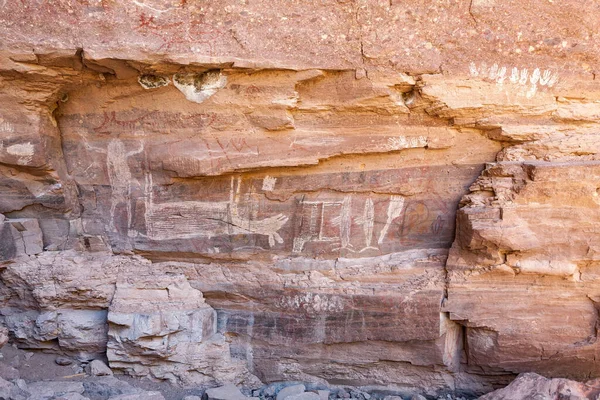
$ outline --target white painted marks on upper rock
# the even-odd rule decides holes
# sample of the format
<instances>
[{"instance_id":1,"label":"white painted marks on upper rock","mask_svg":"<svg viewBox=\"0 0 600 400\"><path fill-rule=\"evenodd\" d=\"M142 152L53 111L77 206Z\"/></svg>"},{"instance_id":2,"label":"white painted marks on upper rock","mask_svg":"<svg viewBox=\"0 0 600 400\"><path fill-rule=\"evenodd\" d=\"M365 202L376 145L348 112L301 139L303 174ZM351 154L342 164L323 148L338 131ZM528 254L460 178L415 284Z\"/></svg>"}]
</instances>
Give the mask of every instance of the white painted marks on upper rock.
<instances>
[{"instance_id":1,"label":"white painted marks on upper rock","mask_svg":"<svg viewBox=\"0 0 600 400\"><path fill-rule=\"evenodd\" d=\"M510 70L505 66L501 66L494 64L488 67L487 63L483 62L478 66L472 61L469 67L471 77L476 77L490 81L495 81L499 89L505 84L509 84L514 85L520 88L522 93L528 98L533 97L537 92L539 86L553 87L558 82L559 78L558 73L547 70L542 71L537 67L530 72L528 68L520 68L514 67Z\"/></svg>"},{"instance_id":2,"label":"white painted marks on upper rock","mask_svg":"<svg viewBox=\"0 0 600 400\"><path fill-rule=\"evenodd\" d=\"M12 145L6 148L7 153L18 157L18 164L25 165L30 163L34 154L34 146L29 142L25 143L21 143Z\"/></svg>"},{"instance_id":3,"label":"white painted marks on upper rock","mask_svg":"<svg viewBox=\"0 0 600 400\"><path fill-rule=\"evenodd\" d=\"M262 190L267 191L273 191L274 188L277 180L276 178L269 176L265 176L263 180L262 189Z\"/></svg>"},{"instance_id":4,"label":"white painted marks on upper rock","mask_svg":"<svg viewBox=\"0 0 600 400\"><path fill-rule=\"evenodd\" d=\"M391 225L394 219L399 217L402 213L404 206L404 197L398 195L390 196L390 201L388 206L387 215L387 220L380 234L378 241L379 244L382 244Z\"/></svg>"},{"instance_id":5,"label":"white painted marks on upper rock","mask_svg":"<svg viewBox=\"0 0 600 400\"><path fill-rule=\"evenodd\" d=\"M9 122L0 117L0 133L10 133L14 132L14 128L12 124Z\"/></svg>"},{"instance_id":6,"label":"white painted marks on upper rock","mask_svg":"<svg viewBox=\"0 0 600 400\"><path fill-rule=\"evenodd\" d=\"M427 146L427 139L425 136L411 137L401 136L396 137L392 137L388 138L387 148L390 150L399 150L409 148L423 148Z\"/></svg>"},{"instance_id":7,"label":"white painted marks on upper rock","mask_svg":"<svg viewBox=\"0 0 600 400\"><path fill-rule=\"evenodd\" d=\"M220 70L210 70L200 74L195 73L181 74L175 74L173 77L173 82L176 88L183 93L187 100L198 103L201 103L216 93L220 89L225 88L227 81L227 77L222 74Z\"/></svg>"}]
</instances>

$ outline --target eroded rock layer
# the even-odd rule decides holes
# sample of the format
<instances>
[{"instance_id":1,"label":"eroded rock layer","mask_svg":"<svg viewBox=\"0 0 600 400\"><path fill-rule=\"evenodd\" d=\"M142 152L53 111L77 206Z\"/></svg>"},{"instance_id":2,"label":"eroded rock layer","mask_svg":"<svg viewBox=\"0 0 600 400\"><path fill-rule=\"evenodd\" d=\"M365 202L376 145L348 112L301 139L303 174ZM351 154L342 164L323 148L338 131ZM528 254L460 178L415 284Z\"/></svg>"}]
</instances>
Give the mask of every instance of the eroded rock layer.
<instances>
[{"instance_id":1,"label":"eroded rock layer","mask_svg":"<svg viewBox=\"0 0 600 400\"><path fill-rule=\"evenodd\" d=\"M594 46L600 10L576 1L530 5L491 1L410 3L364 1L259 3L221 1L210 7L191 1L146 0L130 2L38 1L0 4L0 264L0 313L13 341L21 347L66 353L86 360L106 356L112 368L129 374L207 386L230 382L252 386L260 381L294 380L435 393L451 390L483 394L522 372L534 371L557 377L596 377L598 297L596 273L600 182L598 124L600 91L594 77L599 53Z\"/></svg>"}]
</instances>

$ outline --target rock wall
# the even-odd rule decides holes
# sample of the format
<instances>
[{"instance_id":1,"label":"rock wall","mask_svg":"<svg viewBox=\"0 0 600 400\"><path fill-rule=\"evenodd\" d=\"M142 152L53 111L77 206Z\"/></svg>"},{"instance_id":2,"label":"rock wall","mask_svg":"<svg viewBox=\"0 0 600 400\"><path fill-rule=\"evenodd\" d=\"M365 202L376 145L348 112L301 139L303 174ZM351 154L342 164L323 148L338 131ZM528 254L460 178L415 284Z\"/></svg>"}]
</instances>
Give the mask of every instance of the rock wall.
<instances>
[{"instance_id":1,"label":"rock wall","mask_svg":"<svg viewBox=\"0 0 600 400\"><path fill-rule=\"evenodd\" d=\"M584 378L600 376L595 360L599 301L596 272L600 181L598 123L600 91L595 81L599 9L581 2L439 1L212 2L147 0L129 2L32 0L0 4L0 278L0 314L18 346L72 354L86 360L106 355L111 366L129 374L194 384L243 383L295 380L396 390L488 392L522 372L534 371L557 377Z\"/></svg>"}]
</instances>

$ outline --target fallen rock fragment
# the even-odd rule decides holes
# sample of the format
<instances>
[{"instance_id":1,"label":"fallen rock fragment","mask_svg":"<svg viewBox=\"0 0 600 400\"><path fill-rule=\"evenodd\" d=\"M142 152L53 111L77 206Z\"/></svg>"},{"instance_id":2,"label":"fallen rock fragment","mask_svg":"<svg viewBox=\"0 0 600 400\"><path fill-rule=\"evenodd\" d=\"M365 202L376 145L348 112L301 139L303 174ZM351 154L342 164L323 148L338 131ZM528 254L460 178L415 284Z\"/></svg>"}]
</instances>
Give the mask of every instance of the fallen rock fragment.
<instances>
[{"instance_id":1,"label":"fallen rock fragment","mask_svg":"<svg viewBox=\"0 0 600 400\"><path fill-rule=\"evenodd\" d=\"M73 360L71 358L65 357L58 357L54 360L57 365L66 366L73 364Z\"/></svg>"},{"instance_id":2,"label":"fallen rock fragment","mask_svg":"<svg viewBox=\"0 0 600 400\"><path fill-rule=\"evenodd\" d=\"M19 378L20 374L19 370L3 362L1 363L0 364L0 377L1 377L8 380L14 380Z\"/></svg>"},{"instance_id":3,"label":"fallen rock fragment","mask_svg":"<svg viewBox=\"0 0 600 400\"><path fill-rule=\"evenodd\" d=\"M204 398L206 400L244 400L248 398L233 384L227 384L216 388L212 388L205 391Z\"/></svg>"},{"instance_id":4,"label":"fallen rock fragment","mask_svg":"<svg viewBox=\"0 0 600 400\"><path fill-rule=\"evenodd\" d=\"M83 383L79 382L59 381L37 381L39 382L34 382L27 385L27 389L32 399L43 399L62 396L70 394L83 394L85 390L84 389Z\"/></svg>"},{"instance_id":5,"label":"fallen rock fragment","mask_svg":"<svg viewBox=\"0 0 600 400\"><path fill-rule=\"evenodd\" d=\"M317 390L317 394L319 395L320 400L328 400L330 395L330 391L328 390Z\"/></svg>"},{"instance_id":6,"label":"fallen rock fragment","mask_svg":"<svg viewBox=\"0 0 600 400\"><path fill-rule=\"evenodd\" d=\"M572 400L597 399L600 394L600 379L587 382L579 382L562 378L557 378L549 379L535 373L525 373L519 375L514 381L504 388L492 392L480 397L479 400L514 400L533 399L537 400L566 399Z\"/></svg>"},{"instance_id":7,"label":"fallen rock fragment","mask_svg":"<svg viewBox=\"0 0 600 400\"><path fill-rule=\"evenodd\" d=\"M83 382L84 388L85 388L84 395L94 398L107 398L122 395L129 395L138 393L140 390L126 382L118 379L113 376L103 376L101 377L97 377L92 380L87 380Z\"/></svg>"},{"instance_id":8,"label":"fallen rock fragment","mask_svg":"<svg viewBox=\"0 0 600 400\"><path fill-rule=\"evenodd\" d=\"M112 376L113 374L112 370L103 362L100 360L92 360L86 367L86 373L92 376Z\"/></svg>"},{"instance_id":9,"label":"fallen rock fragment","mask_svg":"<svg viewBox=\"0 0 600 400\"><path fill-rule=\"evenodd\" d=\"M68 393L63 395L62 395L53 399L54 400L90 400L90 398L77 393Z\"/></svg>"},{"instance_id":10,"label":"fallen rock fragment","mask_svg":"<svg viewBox=\"0 0 600 400\"><path fill-rule=\"evenodd\" d=\"M8 381L0 377L0 398L8 399L10 397L11 393L15 385Z\"/></svg>"},{"instance_id":11,"label":"fallen rock fragment","mask_svg":"<svg viewBox=\"0 0 600 400\"><path fill-rule=\"evenodd\" d=\"M143 392L134 394L120 395L108 398L108 400L165 400L165 399L161 392L151 391L149 392Z\"/></svg>"},{"instance_id":12,"label":"fallen rock fragment","mask_svg":"<svg viewBox=\"0 0 600 400\"><path fill-rule=\"evenodd\" d=\"M300 385L296 385L288 386L282 389L277 393L276 400L284 400L289 397L297 395L304 393L306 389L304 385L302 384L298 384ZM300 400L302 399L297 399Z\"/></svg>"},{"instance_id":13,"label":"fallen rock fragment","mask_svg":"<svg viewBox=\"0 0 600 400\"><path fill-rule=\"evenodd\" d=\"M303 392L285 397L286 400L320 400L320 396L317 394L313 392Z\"/></svg>"},{"instance_id":14,"label":"fallen rock fragment","mask_svg":"<svg viewBox=\"0 0 600 400\"><path fill-rule=\"evenodd\" d=\"M203 73L197 74L192 73L176 74L173 77L173 82L176 88L183 93L187 100L197 103L201 103L216 93L220 89L224 88L227 83L227 77L222 74L220 70L210 70Z\"/></svg>"},{"instance_id":15,"label":"fallen rock fragment","mask_svg":"<svg viewBox=\"0 0 600 400\"><path fill-rule=\"evenodd\" d=\"M2 347L8 342L9 338L9 330L4 325L0 325L0 348Z\"/></svg>"}]
</instances>

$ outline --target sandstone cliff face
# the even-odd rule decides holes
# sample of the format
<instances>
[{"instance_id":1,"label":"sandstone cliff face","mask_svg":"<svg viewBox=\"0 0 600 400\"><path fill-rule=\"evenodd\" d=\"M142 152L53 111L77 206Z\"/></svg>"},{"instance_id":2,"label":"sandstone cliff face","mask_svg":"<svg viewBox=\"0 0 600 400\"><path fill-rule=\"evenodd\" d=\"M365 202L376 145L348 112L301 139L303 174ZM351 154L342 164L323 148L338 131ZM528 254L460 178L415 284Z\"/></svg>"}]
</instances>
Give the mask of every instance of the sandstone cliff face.
<instances>
[{"instance_id":1,"label":"sandstone cliff face","mask_svg":"<svg viewBox=\"0 0 600 400\"><path fill-rule=\"evenodd\" d=\"M347 1L329 2L219 2L210 6L188 1L146 0L126 3L106 1L4 3L0 9L0 188L1 315L15 342L22 347L52 350L90 359L106 353L111 366L128 373L192 384L242 383L248 385L285 379L436 392L448 389L483 393L525 371L577 378L599 375L595 362L599 297L596 273L600 175L597 121L600 95L595 79L599 9L575 1L524 6L519 2L476 1L461 3Z\"/></svg>"}]
</instances>

